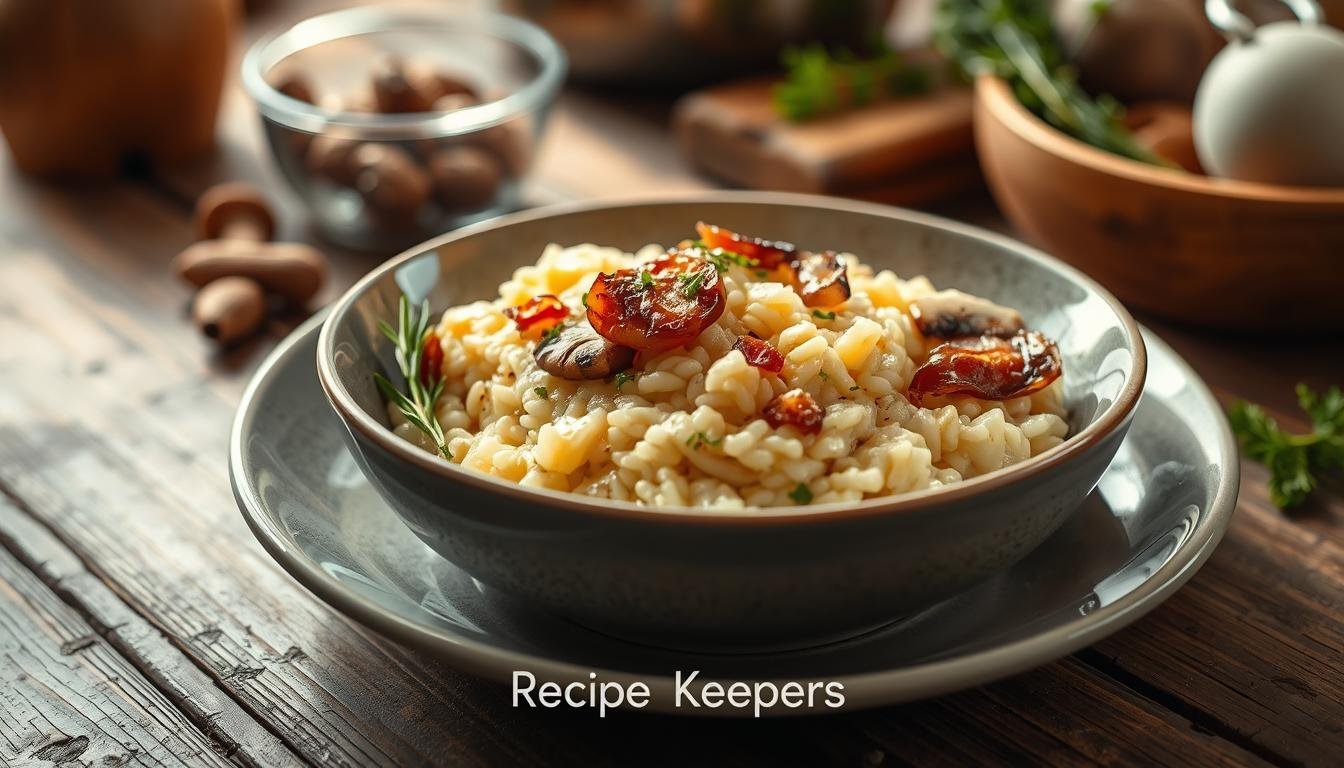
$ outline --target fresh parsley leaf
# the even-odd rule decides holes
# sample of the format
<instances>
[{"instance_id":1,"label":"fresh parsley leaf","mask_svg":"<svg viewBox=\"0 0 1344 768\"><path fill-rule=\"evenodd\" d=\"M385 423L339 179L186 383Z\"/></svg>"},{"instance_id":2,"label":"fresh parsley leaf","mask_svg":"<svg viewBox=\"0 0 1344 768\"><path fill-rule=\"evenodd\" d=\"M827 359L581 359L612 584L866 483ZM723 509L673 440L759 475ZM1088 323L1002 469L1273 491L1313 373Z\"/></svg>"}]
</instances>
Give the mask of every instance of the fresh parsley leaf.
<instances>
[{"instance_id":1,"label":"fresh parsley leaf","mask_svg":"<svg viewBox=\"0 0 1344 768\"><path fill-rule=\"evenodd\" d=\"M808 486L804 483L799 483L788 495L796 503L800 505L805 505L810 503L813 499L813 494Z\"/></svg>"},{"instance_id":2,"label":"fresh parsley leaf","mask_svg":"<svg viewBox=\"0 0 1344 768\"><path fill-rule=\"evenodd\" d=\"M546 387L542 386L536 386L533 390L537 395L543 398L548 398L548 391Z\"/></svg>"},{"instance_id":3,"label":"fresh parsley leaf","mask_svg":"<svg viewBox=\"0 0 1344 768\"><path fill-rule=\"evenodd\" d=\"M581 303L584 308L588 308L588 296L586 291L581 298Z\"/></svg>"},{"instance_id":4,"label":"fresh parsley leaf","mask_svg":"<svg viewBox=\"0 0 1344 768\"><path fill-rule=\"evenodd\" d=\"M772 95L775 111L787 120L797 122L860 107L880 100L896 98L926 91L930 84L929 73L923 68L909 64L898 54L883 46L872 58L861 59L845 52L833 55L819 44L784 51L785 80L775 87Z\"/></svg>"},{"instance_id":5,"label":"fresh parsley leaf","mask_svg":"<svg viewBox=\"0 0 1344 768\"><path fill-rule=\"evenodd\" d=\"M640 277L641 288L646 289L650 288L654 283L653 277L648 270L641 270Z\"/></svg>"},{"instance_id":6,"label":"fresh parsley leaf","mask_svg":"<svg viewBox=\"0 0 1344 768\"><path fill-rule=\"evenodd\" d=\"M833 311L827 311L816 309L812 310L812 316L824 320L834 320L837 314Z\"/></svg>"},{"instance_id":7,"label":"fresh parsley leaf","mask_svg":"<svg viewBox=\"0 0 1344 768\"><path fill-rule=\"evenodd\" d=\"M1344 391L1332 386L1322 395L1299 383L1296 391L1299 405L1312 422L1311 433L1295 434L1285 431L1258 405L1241 401L1234 403L1229 410L1229 421L1246 456L1265 465L1270 471L1269 488L1271 499L1279 508L1286 509L1302 504L1319 483L1321 474L1344 470Z\"/></svg>"},{"instance_id":8,"label":"fresh parsley leaf","mask_svg":"<svg viewBox=\"0 0 1344 768\"><path fill-rule=\"evenodd\" d=\"M616 374L614 378L614 385L618 390L625 384L636 379L638 374L627 371L621 371Z\"/></svg>"}]
</instances>

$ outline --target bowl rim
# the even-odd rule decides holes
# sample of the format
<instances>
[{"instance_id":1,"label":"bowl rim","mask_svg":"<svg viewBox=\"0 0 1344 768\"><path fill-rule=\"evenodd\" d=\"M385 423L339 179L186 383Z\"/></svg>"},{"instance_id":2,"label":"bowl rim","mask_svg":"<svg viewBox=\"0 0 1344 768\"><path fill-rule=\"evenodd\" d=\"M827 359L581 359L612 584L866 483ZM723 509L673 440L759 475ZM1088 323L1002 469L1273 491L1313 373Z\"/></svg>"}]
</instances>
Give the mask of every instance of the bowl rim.
<instances>
[{"instance_id":1,"label":"bowl rim","mask_svg":"<svg viewBox=\"0 0 1344 768\"><path fill-rule=\"evenodd\" d=\"M360 6L311 16L253 42L240 65L242 85L263 116L293 129L315 134L337 129L368 138L391 140L440 137L475 132L542 108L552 100L568 72L567 57L557 41L541 27L515 16L482 10L465 12L433 7L390 4ZM524 50L536 60L540 69L525 85L502 98L447 112L382 114L327 110L280 93L265 78L270 69L294 53L334 40L409 27L423 29L427 24L443 29L453 29L496 38Z\"/></svg>"},{"instance_id":2,"label":"bowl rim","mask_svg":"<svg viewBox=\"0 0 1344 768\"><path fill-rule=\"evenodd\" d=\"M997 75L983 74L976 78L974 88L976 101L1012 133L1044 152L1097 172L1152 186L1167 188L1214 198L1293 204L1344 206L1344 188L1278 185L1211 177L1145 163L1111 153L1085 143L1051 126L1029 110L1018 100L1005 80Z\"/></svg>"},{"instance_id":3,"label":"bowl rim","mask_svg":"<svg viewBox=\"0 0 1344 768\"><path fill-rule=\"evenodd\" d=\"M1146 379L1147 353L1138 324L1118 300L1088 276L1058 260L1014 239L937 216L879 204L797 193L745 191L708 192L648 195L582 201L540 207L470 225L419 244L371 270L333 303L319 334L316 364L319 382L332 408L353 435L356 431L382 450L413 467L452 482L464 482L483 491L566 512L618 518L720 524L814 523L922 510L974 497L1050 470L1082 456L1126 423L1138 402ZM947 486L850 502L833 502L797 507L753 507L726 509L679 506L658 507L525 486L461 467L398 437L387 427L362 410L335 372L335 332L365 293L403 263L448 244L487 231L505 229L519 223L606 209L690 204L734 203L801 206L895 219L947 231L1009 250L1101 297L1117 318L1131 353L1125 381L1117 395L1098 418L1058 445L1019 463Z\"/></svg>"}]
</instances>

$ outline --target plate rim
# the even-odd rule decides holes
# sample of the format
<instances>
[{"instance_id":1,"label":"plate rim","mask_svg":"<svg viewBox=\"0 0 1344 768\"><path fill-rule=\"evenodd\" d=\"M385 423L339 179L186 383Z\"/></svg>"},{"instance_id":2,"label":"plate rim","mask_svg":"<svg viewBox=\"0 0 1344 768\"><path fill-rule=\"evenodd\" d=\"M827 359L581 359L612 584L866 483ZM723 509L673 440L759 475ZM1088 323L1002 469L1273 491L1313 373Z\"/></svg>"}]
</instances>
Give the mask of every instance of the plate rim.
<instances>
[{"instance_id":1,"label":"plate rim","mask_svg":"<svg viewBox=\"0 0 1344 768\"><path fill-rule=\"evenodd\" d=\"M1121 629L1152 610L1183 585L1199 570L1223 538L1236 506L1241 471L1235 443L1220 406L1201 377L1164 341L1145 326L1141 329L1151 357L1168 357L1192 388L1196 397L1218 417L1218 445L1226 466L1210 504L1193 531L1174 555L1133 591L1112 603L1038 634L972 653L905 667L838 676L786 678L803 683L838 681L844 685L846 703L840 711L853 711L921 699L987 684L1063 657ZM330 307L324 307L284 338L260 364L244 390L229 433L229 476L235 499L249 528L270 556L301 585L332 608L391 639L421 649L448 661L456 668L502 684L510 684L514 670L527 670L540 681L587 680L591 671L601 679L627 685L642 681L652 692L646 712L725 717L750 716L751 710L673 707L673 677L664 674L648 675L590 667L505 649L411 621L350 590L286 542L289 534L267 515L260 500L244 485L247 474L243 464L244 432L261 388L307 338L318 333ZM770 717L833 713L838 710L770 709L760 712Z\"/></svg>"}]
</instances>

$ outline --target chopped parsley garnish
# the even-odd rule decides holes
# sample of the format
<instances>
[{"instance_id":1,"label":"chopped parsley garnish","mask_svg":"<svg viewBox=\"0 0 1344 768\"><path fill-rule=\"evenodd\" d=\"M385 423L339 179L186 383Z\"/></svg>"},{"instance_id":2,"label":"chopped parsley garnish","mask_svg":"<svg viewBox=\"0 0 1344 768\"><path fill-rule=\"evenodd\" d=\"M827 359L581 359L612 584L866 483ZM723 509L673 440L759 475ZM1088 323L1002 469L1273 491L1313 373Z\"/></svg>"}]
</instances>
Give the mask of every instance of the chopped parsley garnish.
<instances>
[{"instance_id":1,"label":"chopped parsley garnish","mask_svg":"<svg viewBox=\"0 0 1344 768\"><path fill-rule=\"evenodd\" d=\"M581 300L582 306L586 308L588 307L588 302L587 291L582 295Z\"/></svg>"},{"instance_id":2,"label":"chopped parsley garnish","mask_svg":"<svg viewBox=\"0 0 1344 768\"><path fill-rule=\"evenodd\" d=\"M833 320L836 316L836 312L832 311L827 311L816 309L812 310L812 316L824 320Z\"/></svg>"},{"instance_id":3,"label":"chopped parsley garnish","mask_svg":"<svg viewBox=\"0 0 1344 768\"><path fill-rule=\"evenodd\" d=\"M860 389L861 389L861 387L857 385L849 387L849 391L856 391Z\"/></svg>"},{"instance_id":4,"label":"chopped parsley garnish","mask_svg":"<svg viewBox=\"0 0 1344 768\"><path fill-rule=\"evenodd\" d=\"M641 270L640 275L640 281L642 289L647 289L651 287L654 281L651 273L647 270Z\"/></svg>"},{"instance_id":5,"label":"chopped parsley garnish","mask_svg":"<svg viewBox=\"0 0 1344 768\"><path fill-rule=\"evenodd\" d=\"M829 381L830 377L825 371L819 371L818 374L822 381Z\"/></svg>"},{"instance_id":6,"label":"chopped parsley garnish","mask_svg":"<svg viewBox=\"0 0 1344 768\"><path fill-rule=\"evenodd\" d=\"M701 251L706 259L711 262L719 273L725 273L733 265L745 267L753 267L757 265L758 261L745 255L724 249L720 247L711 248L707 247L703 240L695 240L690 242L690 247ZM758 276L764 276L769 273L764 270L756 270Z\"/></svg>"},{"instance_id":7,"label":"chopped parsley garnish","mask_svg":"<svg viewBox=\"0 0 1344 768\"><path fill-rule=\"evenodd\" d=\"M799 505L805 505L810 503L813 499L813 494L808 486L804 483L800 483L787 495Z\"/></svg>"},{"instance_id":8,"label":"chopped parsley garnish","mask_svg":"<svg viewBox=\"0 0 1344 768\"><path fill-rule=\"evenodd\" d=\"M691 275L680 275L678 278L681 289L688 298L694 298L699 291L704 281L704 275L701 271Z\"/></svg>"},{"instance_id":9,"label":"chopped parsley garnish","mask_svg":"<svg viewBox=\"0 0 1344 768\"><path fill-rule=\"evenodd\" d=\"M704 445L715 446L722 442L723 437L713 438L701 431L697 431L686 440L686 444L697 451Z\"/></svg>"},{"instance_id":10,"label":"chopped parsley garnish","mask_svg":"<svg viewBox=\"0 0 1344 768\"><path fill-rule=\"evenodd\" d=\"M625 384L636 379L639 375L628 371L621 371L616 374L614 378L614 383L616 388L619 389Z\"/></svg>"},{"instance_id":11,"label":"chopped parsley garnish","mask_svg":"<svg viewBox=\"0 0 1344 768\"><path fill-rule=\"evenodd\" d=\"M540 341L540 345L544 345L558 337L565 328L567 324L562 321L544 332Z\"/></svg>"},{"instance_id":12,"label":"chopped parsley garnish","mask_svg":"<svg viewBox=\"0 0 1344 768\"><path fill-rule=\"evenodd\" d=\"M548 391L546 387L542 386L536 386L533 390L536 394L545 399L548 395Z\"/></svg>"}]
</instances>

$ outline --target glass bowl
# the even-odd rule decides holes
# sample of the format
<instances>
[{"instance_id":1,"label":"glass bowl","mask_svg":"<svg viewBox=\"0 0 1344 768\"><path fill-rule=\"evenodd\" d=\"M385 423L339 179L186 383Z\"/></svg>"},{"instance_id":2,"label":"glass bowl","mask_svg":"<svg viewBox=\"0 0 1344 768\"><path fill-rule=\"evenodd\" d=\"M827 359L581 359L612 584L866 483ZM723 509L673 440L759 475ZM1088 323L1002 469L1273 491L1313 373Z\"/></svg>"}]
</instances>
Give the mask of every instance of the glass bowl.
<instances>
[{"instance_id":1,"label":"glass bowl","mask_svg":"<svg viewBox=\"0 0 1344 768\"><path fill-rule=\"evenodd\" d=\"M257 106L269 147L283 176L305 202L323 236L339 244L366 250L398 249L459 226L516 208L520 183L529 170L551 105L567 70L565 56L555 41L536 25L507 15L436 8L365 6L314 16L254 44L243 59L242 82ZM480 102L444 111L377 112L372 79L374 70L392 60L471 85ZM298 76L311 92L304 101L280 91L286 80Z\"/></svg>"}]
</instances>

